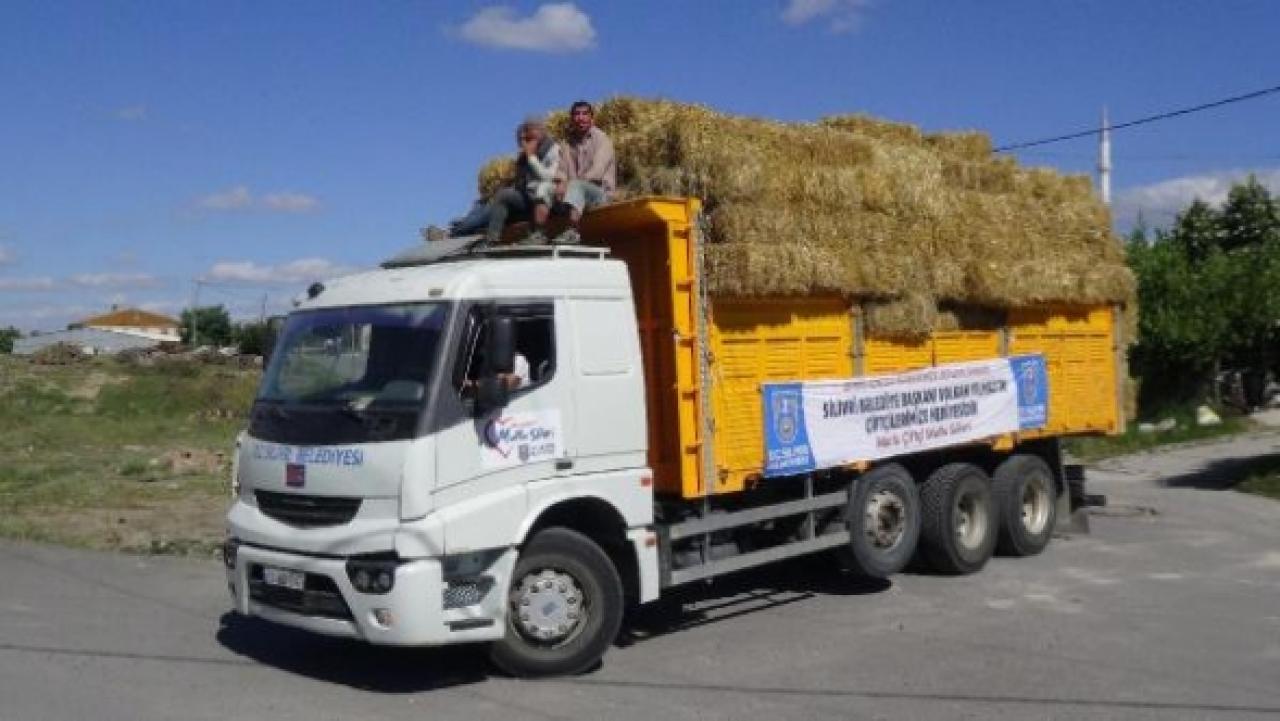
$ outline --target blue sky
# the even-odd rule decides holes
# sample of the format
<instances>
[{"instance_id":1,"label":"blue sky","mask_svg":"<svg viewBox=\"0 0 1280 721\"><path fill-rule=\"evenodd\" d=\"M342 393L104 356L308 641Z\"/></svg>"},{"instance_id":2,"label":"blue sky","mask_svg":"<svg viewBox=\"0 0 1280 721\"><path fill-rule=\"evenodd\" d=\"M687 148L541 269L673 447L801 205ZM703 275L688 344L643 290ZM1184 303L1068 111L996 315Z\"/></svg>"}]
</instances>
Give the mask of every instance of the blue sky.
<instances>
[{"instance_id":1,"label":"blue sky","mask_svg":"<svg viewBox=\"0 0 1280 721\"><path fill-rule=\"evenodd\" d=\"M226 304L238 318L286 308L288 298L315 278L372 264L416 240L417 227L446 219L469 204L479 163L510 148L512 125L529 112L562 107L575 98L627 93L702 102L732 112L795 120L859 111L936 129L987 130L1000 145L1094 126L1104 104L1118 121L1280 84L1280 2L1259 1L1024 1L794 0L694 2L281 2L7 2L0 3L0 325L49 330L117 303L175 313L192 299L195 278L204 278L200 302ZM1138 206L1156 224L1195 195L1219 198L1232 179L1252 171L1280 189L1280 94L1116 134L1114 157L1118 224L1128 224ZM1097 143L1085 138L1019 154L1025 162L1090 173Z\"/></svg>"}]
</instances>

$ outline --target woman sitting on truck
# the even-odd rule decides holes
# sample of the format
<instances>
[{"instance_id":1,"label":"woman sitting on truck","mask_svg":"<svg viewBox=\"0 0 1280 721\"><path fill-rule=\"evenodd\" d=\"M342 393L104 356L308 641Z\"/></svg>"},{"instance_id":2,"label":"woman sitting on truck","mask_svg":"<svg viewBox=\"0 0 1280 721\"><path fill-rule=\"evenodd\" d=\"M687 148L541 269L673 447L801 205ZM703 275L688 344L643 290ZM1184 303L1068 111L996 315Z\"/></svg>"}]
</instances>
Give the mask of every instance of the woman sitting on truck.
<instances>
[{"instance_id":1,"label":"woman sitting on truck","mask_svg":"<svg viewBox=\"0 0 1280 721\"><path fill-rule=\"evenodd\" d=\"M543 120L531 117L517 126L516 139L520 149L516 162L516 173L513 185L499 190L488 204L489 220L485 236L486 244L495 244L500 240L502 231L509 218L530 218L533 231L521 242L530 244L545 243L547 239L543 229L548 218L553 198L553 181L559 168L560 147L550 135Z\"/></svg>"}]
</instances>

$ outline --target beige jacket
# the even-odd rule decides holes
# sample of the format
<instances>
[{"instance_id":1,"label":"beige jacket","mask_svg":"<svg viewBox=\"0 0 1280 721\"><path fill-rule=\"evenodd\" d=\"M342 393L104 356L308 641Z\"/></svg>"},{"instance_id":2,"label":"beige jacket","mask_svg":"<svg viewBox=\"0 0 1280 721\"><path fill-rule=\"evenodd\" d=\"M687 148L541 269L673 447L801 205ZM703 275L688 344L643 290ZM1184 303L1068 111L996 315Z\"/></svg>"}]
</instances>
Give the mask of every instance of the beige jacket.
<instances>
[{"instance_id":1,"label":"beige jacket","mask_svg":"<svg viewBox=\"0 0 1280 721\"><path fill-rule=\"evenodd\" d=\"M613 146L607 135L594 125L585 135L579 138L571 137L564 142L561 154L559 176L568 180L579 179L599 184L606 193L612 194L616 188L616 161Z\"/></svg>"}]
</instances>

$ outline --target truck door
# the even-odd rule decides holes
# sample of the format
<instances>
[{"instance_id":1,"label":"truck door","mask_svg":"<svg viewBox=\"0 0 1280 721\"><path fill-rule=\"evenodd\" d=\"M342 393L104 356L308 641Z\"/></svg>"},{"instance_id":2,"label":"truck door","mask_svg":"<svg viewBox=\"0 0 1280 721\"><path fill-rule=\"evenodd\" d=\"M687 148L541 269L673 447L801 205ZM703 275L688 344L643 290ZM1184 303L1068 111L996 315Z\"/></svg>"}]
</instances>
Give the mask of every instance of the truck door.
<instances>
[{"instance_id":1,"label":"truck door","mask_svg":"<svg viewBox=\"0 0 1280 721\"><path fill-rule=\"evenodd\" d=\"M515 320L517 357L513 377L508 379L510 398L506 408L479 417L474 414L474 394L484 360L489 309L477 306L470 311L461 337L452 386L445 391L456 394L468 417L438 434L436 490L445 493L463 492L452 489L466 483L465 496L496 491L505 487L520 489L529 481L548 478L565 472L570 464L573 415L571 354L562 352L567 345L560 337L565 324L559 319L555 303L549 300L499 302L495 313Z\"/></svg>"}]
</instances>

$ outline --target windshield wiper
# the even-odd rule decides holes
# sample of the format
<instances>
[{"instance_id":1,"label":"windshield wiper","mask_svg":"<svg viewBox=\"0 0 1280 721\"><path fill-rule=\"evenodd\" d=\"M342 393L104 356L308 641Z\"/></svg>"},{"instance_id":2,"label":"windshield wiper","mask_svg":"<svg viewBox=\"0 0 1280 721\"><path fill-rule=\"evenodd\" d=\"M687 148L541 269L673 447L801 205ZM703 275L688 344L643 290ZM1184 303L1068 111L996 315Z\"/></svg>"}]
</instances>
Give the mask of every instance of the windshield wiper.
<instances>
[{"instance_id":1,"label":"windshield wiper","mask_svg":"<svg viewBox=\"0 0 1280 721\"><path fill-rule=\"evenodd\" d=\"M272 419L288 421L292 418L291 414L283 409L281 402L275 401L266 401L264 400L259 402L263 408L263 412L268 414Z\"/></svg>"}]
</instances>

